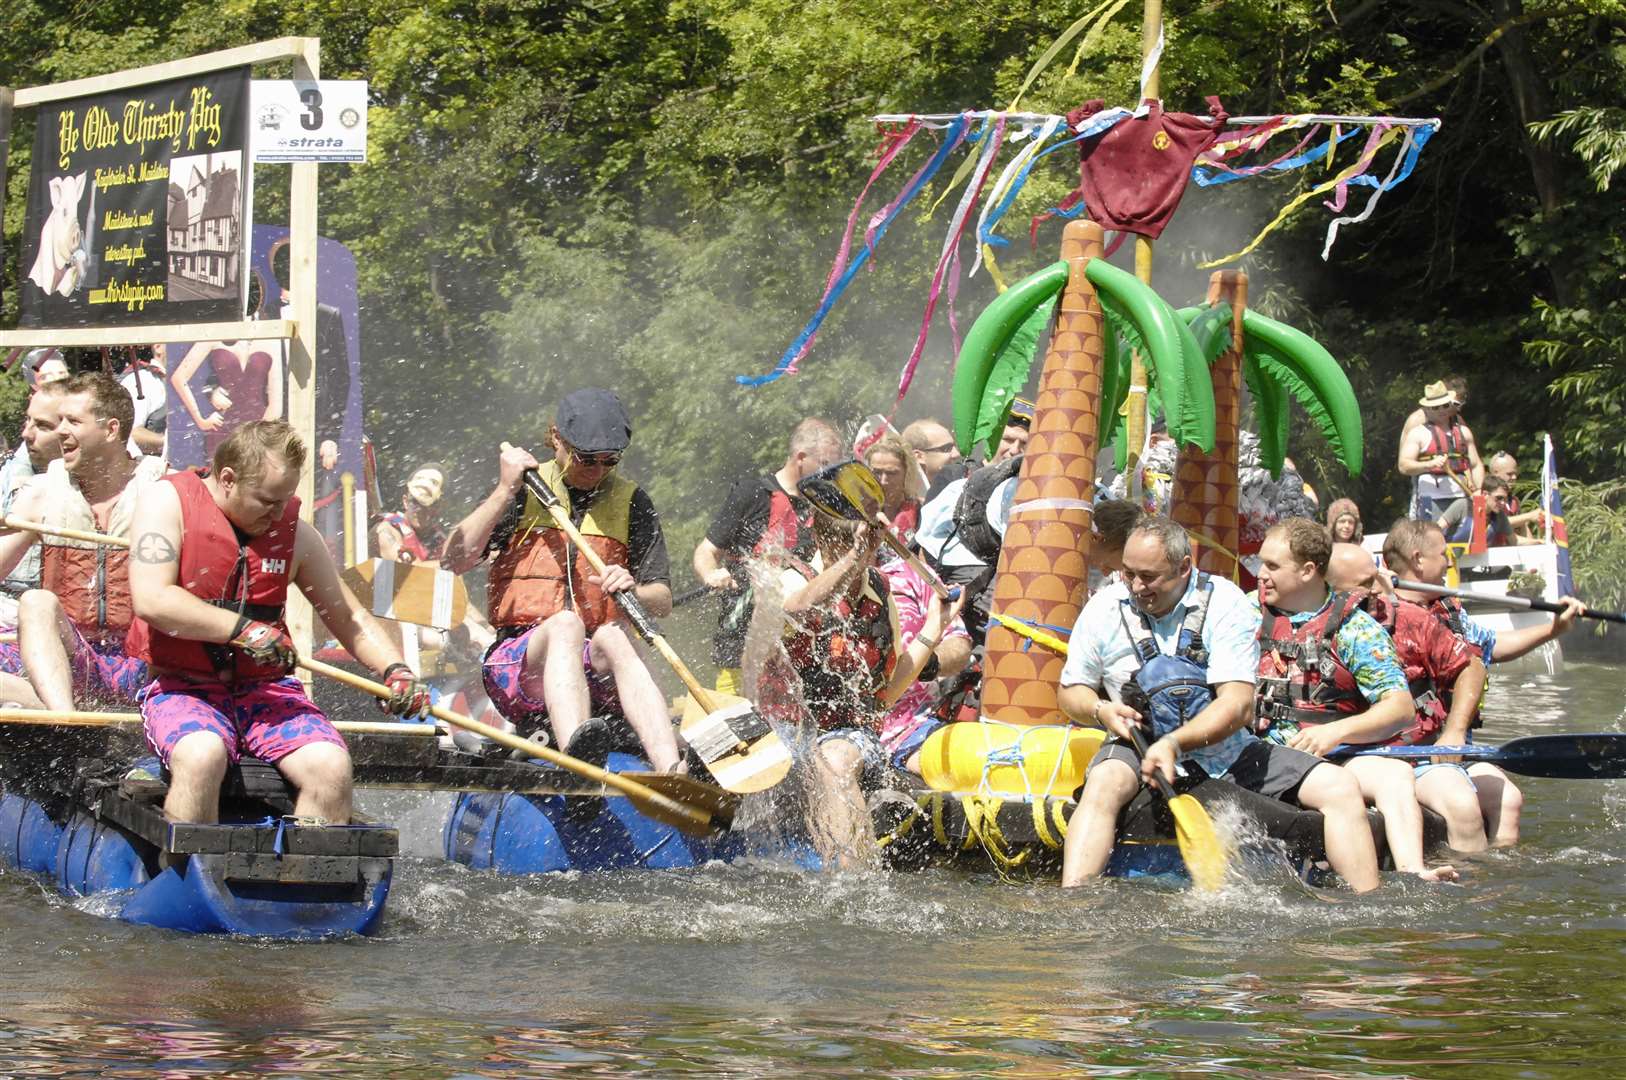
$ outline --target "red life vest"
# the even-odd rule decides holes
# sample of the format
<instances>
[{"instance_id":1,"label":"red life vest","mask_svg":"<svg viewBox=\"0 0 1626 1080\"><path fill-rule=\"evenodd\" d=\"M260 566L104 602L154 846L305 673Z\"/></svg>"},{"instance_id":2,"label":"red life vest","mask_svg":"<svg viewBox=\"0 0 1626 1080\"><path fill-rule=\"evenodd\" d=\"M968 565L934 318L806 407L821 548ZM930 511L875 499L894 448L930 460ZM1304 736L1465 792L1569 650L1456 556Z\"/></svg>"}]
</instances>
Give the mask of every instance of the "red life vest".
<instances>
[{"instance_id":1,"label":"red life vest","mask_svg":"<svg viewBox=\"0 0 1626 1080\"><path fill-rule=\"evenodd\" d=\"M775 479L770 496L769 515L762 532L750 551L750 556L758 558L781 552L799 556L811 546L812 510L810 504L805 514L799 514L791 496L781 488Z\"/></svg>"},{"instance_id":2,"label":"red life vest","mask_svg":"<svg viewBox=\"0 0 1626 1080\"><path fill-rule=\"evenodd\" d=\"M1356 605L1354 596L1336 591L1318 614L1295 626L1289 616L1263 604L1264 617L1258 635L1261 650L1256 697L1256 731L1262 735L1275 723L1317 724L1366 710L1367 704L1352 673L1337 655L1335 635Z\"/></svg>"},{"instance_id":3,"label":"red life vest","mask_svg":"<svg viewBox=\"0 0 1626 1080\"><path fill-rule=\"evenodd\" d=\"M1454 597L1434 597L1425 605L1425 609L1442 623L1454 634L1462 638L1467 637L1466 613L1460 601Z\"/></svg>"},{"instance_id":4,"label":"red life vest","mask_svg":"<svg viewBox=\"0 0 1626 1080\"><path fill-rule=\"evenodd\" d=\"M1459 476L1466 476L1470 464L1466 451L1466 441L1462 434L1462 425L1454 419L1448 429L1437 425L1425 423L1424 427L1429 431L1429 440L1420 456L1425 459L1445 454L1449 465ZM1428 471L1432 476L1449 476L1445 465L1431 467Z\"/></svg>"},{"instance_id":5,"label":"red life vest","mask_svg":"<svg viewBox=\"0 0 1626 1080\"><path fill-rule=\"evenodd\" d=\"M582 618L589 636L601 625L617 620L620 612L611 596L587 580L597 574L585 557L573 549L572 541L555 526L550 512L526 489L514 536L492 565L488 580L488 608L493 626L500 628L522 628L536 625L569 605ZM631 501L638 486L614 473L603 481L594 500L577 525L585 540L608 566L628 563ZM538 470L569 513L570 496L557 463L548 461Z\"/></svg>"},{"instance_id":6,"label":"red life vest","mask_svg":"<svg viewBox=\"0 0 1626 1080\"><path fill-rule=\"evenodd\" d=\"M867 587L856 602L844 595L825 608L790 617L783 645L790 664L769 664L761 679L771 684L766 696L770 702L788 703L796 699L794 683L799 679L801 704L814 716L821 731L852 727L877 728L882 713L876 698L890 678L897 661L896 613L884 575L872 567L867 570ZM814 568L793 559L792 566L809 582L818 574Z\"/></svg>"},{"instance_id":7,"label":"red life vest","mask_svg":"<svg viewBox=\"0 0 1626 1080\"><path fill-rule=\"evenodd\" d=\"M1448 715L1450 689L1439 684L1428 667L1423 642L1434 623L1434 617L1420 605L1357 589L1353 594L1360 607L1375 619L1394 640L1414 704L1414 723L1380 744L1428 744L1436 741Z\"/></svg>"},{"instance_id":8,"label":"red life vest","mask_svg":"<svg viewBox=\"0 0 1626 1080\"><path fill-rule=\"evenodd\" d=\"M209 603L285 629L284 611L297 534L299 499L290 499L280 519L264 534L243 542L208 490L202 469L170 474L163 479L175 487L180 499L182 527L177 584L189 593ZM137 617L130 628L126 652L146 660L155 670L177 672L228 683L280 678L286 673L279 668L258 664L232 647L171 636Z\"/></svg>"},{"instance_id":9,"label":"red life vest","mask_svg":"<svg viewBox=\"0 0 1626 1080\"><path fill-rule=\"evenodd\" d=\"M400 561L405 562L433 561L439 558L439 548L444 542L444 535L437 530L435 535L427 539L411 526L405 513L400 511L391 511L379 515L380 523L386 524L400 533L402 549ZM430 543L435 544L435 550L431 550Z\"/></svg>"},{"instance_id":10,"label":"red life vest","mask_svg":"<svg viewBox=\"0 0 1626 1080\"><path fill-rule=\"evenodd\" d=\"M41 587L56 595L69 619L84 637L99 644L124 640L133 617L127 570L128 550L42 534L40 555ZM45 495L45 506L39 517L45 525L104 532L129 539L135 505L141 491L159 479L164 466L155 458L141 458L127 484L108 511L106 525L98 523L84 495L60 460L52 462L46 472L32 481L34 488Z\"/></svg>"},{"instance_id":11,"label":"red life vest","mask_svg":"<svg viewBox=\"0 0 1626 1080\"><path fill-rule=\"evenodd\" d=\"M906 546L913 545L914 536L919 526L921 504L913 500L907 500L891 519L893 531Z\"/></svg>"}]
</instances>

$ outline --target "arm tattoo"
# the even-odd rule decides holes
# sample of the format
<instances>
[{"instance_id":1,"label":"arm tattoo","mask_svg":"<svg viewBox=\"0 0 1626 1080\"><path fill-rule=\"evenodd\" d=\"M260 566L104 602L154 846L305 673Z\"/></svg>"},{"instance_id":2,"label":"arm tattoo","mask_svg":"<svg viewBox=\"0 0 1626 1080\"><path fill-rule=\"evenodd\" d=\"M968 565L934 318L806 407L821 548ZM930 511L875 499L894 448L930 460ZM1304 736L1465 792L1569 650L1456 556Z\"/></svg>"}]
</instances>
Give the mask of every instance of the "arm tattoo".
<instances>
[{"instance_id":1,"label":"arm tattoo","mask_svg":"<svg viewBox=\"0 0 1626 1080\"><path fill-rule=\"evenodd\" d=\"M157 564L177 561L177 551L171 540L162 534L155 532L149 532L138 538L133 549L134 558L139 562Z\"/></svg>"}]
</instances>

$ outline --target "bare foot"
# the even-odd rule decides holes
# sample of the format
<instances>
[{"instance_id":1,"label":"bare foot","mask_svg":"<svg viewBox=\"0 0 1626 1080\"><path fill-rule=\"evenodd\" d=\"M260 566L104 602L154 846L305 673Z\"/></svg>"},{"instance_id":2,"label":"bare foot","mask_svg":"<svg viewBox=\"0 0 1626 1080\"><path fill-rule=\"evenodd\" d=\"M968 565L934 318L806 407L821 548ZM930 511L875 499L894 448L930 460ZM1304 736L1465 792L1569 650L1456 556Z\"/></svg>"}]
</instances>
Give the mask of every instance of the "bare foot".
<instances>
[{"instance_id":1,"label":"bare foot","mask_svg":"<svg viewBox=\"0 0 1626 1080\"><path fill-rule=\"evenodd\" d=\"M1422 880L1440 883L1455 882L1460 877L1454 868L1447 864L1436 867L1413 872Z\"/></svg>"}]
</instances>

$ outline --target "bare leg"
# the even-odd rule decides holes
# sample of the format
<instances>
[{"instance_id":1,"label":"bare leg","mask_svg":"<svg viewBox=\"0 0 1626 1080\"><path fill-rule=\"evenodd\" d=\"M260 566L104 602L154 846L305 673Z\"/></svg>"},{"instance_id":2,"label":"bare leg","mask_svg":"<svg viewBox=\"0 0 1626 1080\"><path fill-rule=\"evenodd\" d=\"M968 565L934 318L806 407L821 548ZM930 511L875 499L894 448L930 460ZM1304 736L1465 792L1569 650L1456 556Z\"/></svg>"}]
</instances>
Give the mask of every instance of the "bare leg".
<instances>
[{"instance_id":1,"label":"bare leg","mask_svg":"<svg viewBox=\"0 0 1626 1080\"><path fill-rule=\"evenodd\" d=\"M1324 845L1329 862L1355 892L1362 893L1377 888L1379 881L1376 850L1367 821L1364 803L1357 780L1346 770L1327 762L1311 770L1299 786L1297 800L1305 808L1320 811L1324 820Z\"/></svg>"},{"instance_id":2,"label":"bare leg","mask_svg":"<svg viewBox=\"0 0 1626 1080\"><path fill-rule=\"evenodd\" d=\"M833 739L816 747L809 806L814 844L823 859L841 869L848 869L869 864L874 858L875 844L866 801L860 783L863 764L862 754L858 747L843 739Z\"/></svg>"},{"instance_id":3,"label":"bare leg","mask_svg":"<svg viewBox=\"0 0 1626 1080\"><path fill-rule=\"evenodd\" d=\"M172 750L168 764L171 778L164 805L165 816L172 821L212 824L218 821L220 787L229 762L225 744L216 733L195 730L178 740Z\"/></svg>"},{"instance_id":4,"label":"bare leg","mask_svg":"<svg viewBox=\"0 0 1626 1080\"><path fill-rule=\"evenodd\" d=\"M1118 814L1140 788L1140 779L1126 762L1109 759L1093 765L1087 772L1084 790L1068 824L1065 840L1062 887L1074 887L1102 873L1113 850Z\"/></svg>"},{"instance_id":5,"label":"bare leg","mask_svg":"<svg viewBox=\"0 0 1626 1080\"><path fill-rule=\"evenodd\" d=\"M1416 780L1417 799L1421 805L1437 812L1446 819L1449 845L1457 850L1469 853L1484 851L1488 844L1479 798L1465 773L1451 768L1433 768Z\"/></svg>"},{"instance_id":6,"label":"bare leg","mask_svg":"<svg viewBox=\"0 0 1626 1080\"><path fill-rule=\"evenodd\" d=\"M332 743L311 743L297 749L276 763L277 769L298 789L294 813L301 817L320 818L331 824L350 824L352 810L352 766L347 750Z\"/></svg>"},{"instance_id":7,"label":"bare leg","mask_svg":"<svg viewBox=\"0 0 1626 1080\"><path fill-rule=\"evenodd\" d=\"M1343 767L1357 779L1364 799L1382 813L1389 849L1397 870L1414 874L1426 880L1443 881L1456 880L1456 872L1449 865L1431 869L1424 863L1422 847L1422 816L1415 789L1414 770L1407 761L1358 756Z\"/></svg>"},{"instance_id":8,"label":"bare leg","mask_svg":"<svg viewBox=\"0 0 1626 1080\"><path fill-rule=\"evenodd\" d=\"M18 615L18 642L25 669L39 699L47 710L70 711L74 706L70 657L77 644L75 631L56 595L44 589L31 589L20 597Z\"/></svg>"},{"instance_id":9,"label":"bare leg","mask_svg":"<svg viewBox=\"0 0 1626 1080\"><path fill-rule=\"evenodd\" d=\"M589 707L588 690L582 663L585 633L582 621L573 611L565 610L552 615L532 633L527 643L524 672L521 677L521 687L532 700L546 702L549 719L559 746L565 746L578 726L587 719Z\"/></svg>"},{"instance_id":10,"label":"bare leg","mask_svg":"<svg viewBox=\"0 0 1626 1080\"><path fill-rule=\"evenodd\" d=\"M607 624L598 628L592 637L591 658L595 672L612 674L625 718L638 736L654 769L664 772L673 769L680 760L673 725L669 716L664 695L654 680L637 649L619 625Z\"/></svg>"},{"instance_id":11,"label":"bare leg","mask_svg":"<svg viewBox=\"0 0 1626 1080\"><path fill-rule=\"evenodd\" d=\"M1518 842L1523 800L1522 793L1502 769L1488 763L1478 763L1468 767L1475 785L1489 845L1496 847L1512 846Z\"/></svg>"},{"instance_id":12,"label":"bare leg","mask_svg":"<svg viewBox=\"0 0 1626 1080\"><path fill-rule=\"evenodd\" d=\"M43 704L36 693L33 686L26 677L7 673L0 673L0 702L15 703L25 708L44 708Z\"/></svg>"}]
</instances>

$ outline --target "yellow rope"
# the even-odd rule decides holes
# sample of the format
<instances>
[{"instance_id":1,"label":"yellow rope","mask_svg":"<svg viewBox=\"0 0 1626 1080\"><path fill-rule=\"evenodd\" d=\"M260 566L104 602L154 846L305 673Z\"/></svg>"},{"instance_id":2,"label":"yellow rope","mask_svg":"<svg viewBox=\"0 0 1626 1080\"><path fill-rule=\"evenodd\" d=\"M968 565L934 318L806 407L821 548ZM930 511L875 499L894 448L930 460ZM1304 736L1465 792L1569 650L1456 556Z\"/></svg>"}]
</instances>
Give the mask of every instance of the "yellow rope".
<instances>
[{"instance_id":1,"label":"yellow rope","mask_svg":"<svg viewBox=\"0 0 1626 1080\"><path fill-rule=\"evenodd\" d=\"M1190 539L1200 546L1204 546L1228 558L1232 565L1231 577L1234 583L1240 583L1240 556L1206 535L1196 532L1188 527L1186 531Z\"/></svg>"}]
</instances>

